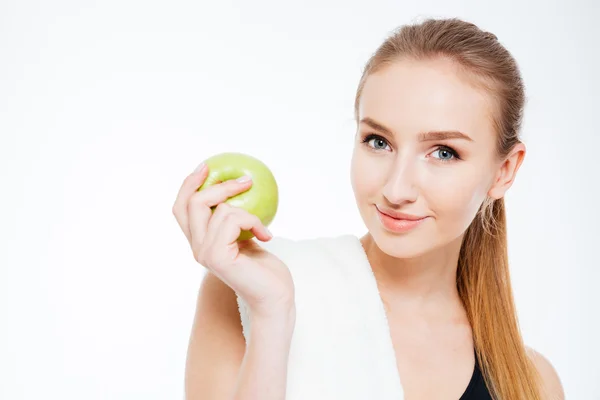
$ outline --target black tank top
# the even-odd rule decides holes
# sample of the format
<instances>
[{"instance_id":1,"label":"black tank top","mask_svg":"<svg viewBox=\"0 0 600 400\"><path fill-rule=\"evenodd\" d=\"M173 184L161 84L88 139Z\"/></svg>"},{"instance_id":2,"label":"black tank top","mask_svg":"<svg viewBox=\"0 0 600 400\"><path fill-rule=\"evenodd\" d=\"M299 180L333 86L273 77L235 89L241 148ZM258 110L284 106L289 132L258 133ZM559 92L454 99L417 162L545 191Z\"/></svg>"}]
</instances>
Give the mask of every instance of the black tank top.
<instances>
[{"instance_id":1,"label":"black tank top","mask_svg":"<svg viewBox=\"0 0 600 400\"><path fill-rule=\"evenodd\" d=\"M485 383L484 378L480 369L479 363L476 356L475 358L475 365L473 373L470 381L465 391L462 395L459 400L492 400L491 395Z\"/></svg>"}]
</instances>

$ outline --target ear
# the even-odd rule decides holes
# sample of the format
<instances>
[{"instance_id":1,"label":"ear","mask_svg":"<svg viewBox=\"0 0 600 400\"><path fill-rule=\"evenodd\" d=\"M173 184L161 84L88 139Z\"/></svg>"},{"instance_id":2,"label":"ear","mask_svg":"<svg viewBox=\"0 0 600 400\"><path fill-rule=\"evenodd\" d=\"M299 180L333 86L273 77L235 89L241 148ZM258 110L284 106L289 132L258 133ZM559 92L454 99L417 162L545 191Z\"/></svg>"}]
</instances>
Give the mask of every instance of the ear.
<instances>
[{"instance_id":1,"label":"ear","mask_svg":"<svg viewBox=\"0 0 600 400\"><path fill-rule=\"evenodd\" d=\"M526 147L521 141L515 145L509 154L501 164L495 177L492 185L488 192L488 196L494 199L498 199L503 197L507 191L512 185L516 177L516 175L524 159L526 152Z\"/></svg>"}]
</instances>

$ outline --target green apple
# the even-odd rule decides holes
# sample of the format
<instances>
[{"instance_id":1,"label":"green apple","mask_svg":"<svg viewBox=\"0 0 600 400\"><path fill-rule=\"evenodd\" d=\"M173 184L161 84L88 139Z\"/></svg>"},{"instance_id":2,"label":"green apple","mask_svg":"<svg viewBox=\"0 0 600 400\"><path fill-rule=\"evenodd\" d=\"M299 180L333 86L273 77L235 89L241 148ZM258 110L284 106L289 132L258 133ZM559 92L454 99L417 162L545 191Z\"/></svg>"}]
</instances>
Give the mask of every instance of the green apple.
<instances>
[{"instance_id":1,"label":"green apple","mask_svg":"<svg viewBox=\"0 0 600 400\"><path fill-rule=\"evenodd\" d=\"M252 214L256 215L261 221L263 225L268 226L274 218L278 208L278 187L275 179L269 168L261 161L256 158L242 153L228 152L212 156L204 161L208 167L209 173L205 181L200 187L198 191L219 183L246 175L252 177L252 186L246 191L229 198L225 202L233 206L241 208ZM253 238L254 234L250 231L243 230L237 240L241 241Z\"/></svg>"}]
</instances>

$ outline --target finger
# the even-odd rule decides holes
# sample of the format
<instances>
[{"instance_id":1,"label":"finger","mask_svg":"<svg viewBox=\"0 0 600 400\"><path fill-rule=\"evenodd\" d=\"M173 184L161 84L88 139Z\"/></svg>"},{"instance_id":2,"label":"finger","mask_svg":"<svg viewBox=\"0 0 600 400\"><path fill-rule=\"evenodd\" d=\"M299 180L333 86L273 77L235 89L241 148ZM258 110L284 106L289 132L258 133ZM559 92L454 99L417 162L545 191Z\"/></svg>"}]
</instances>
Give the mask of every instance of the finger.
<instances>
[{"instance_id":1,"label":"finger","mask_svg":"<svg viewBox=\"0 0 600 400\"><path fill-rule=\"evenodd\" d=\"M248 178L247 180L242 180L243 176L241 178L229 180L204 188L203 190L193 194L191 201L210 207L212 207L224 202L229 198L246 191L252 187L252 180Z\"/></svg>"},{"instance_id":2,"label":"finger","mask_svg":"<svg viewBox=\"0 0 600 400\"><path fill-rule=\"evenodd\" d=\"M181 210L186 208L185 206L190 196L196 192L199 187L203 184L208 175L208 169L205 164L201 169L192 173L186 177L181 186L176 197L173 207L176 210Z\"/></svg>"},{"instance_id":3,"label":"finger","mask_svg":"<svg viewBox=\"0 0 600 400\"><path fill-rule=\"evenodd\" d=\"M213 207L223 203L225 200L249 189L252 184L251 181L228 180L224 182L210 186L192 195L188 203L187 210L189 221L190 239L197 245L201 244L204 240L208 222L211 217Z\"/></svg>"},{"instance_id":4,"label":"finger","mask_svg":"<svg viewBox=\"0 0 600 400\"><path fill-rule=\"evenodd\" d=\"M260 241L268 241L273 237L257 216L243 209L223 202L219 207L222 208L221 212L213 216L215 226L225 227L227 224L226 219L230 217L236 222L239 221L238 227L239 225L240 230L250 230ZM236 240L234 240L229 243L232 243Z\"/></svg>"},{"instance_id":5,"label":"finger","mask_svg":"<svg viewBox=\"0 0 600 400\"><path fill-rule=\"evenodd\" d=\"M220 260L228 259L230 262L232 257L237 254L237 240L242 230L251 230L258 240L267 241L273 237L262 223L258 217L240 208L231 206L226 203L222 203L217 208L213 216L208 223L205 246L210 247L214 257Z\"/></svg>"},{"instance_id":6,"label":"finger","mask_svg":"<svg viewBox=\"0 0 600 400\"><path fill-rule=\"evenodd\" d=\"M186 177L179 190L172 208L172 211L179 225L187 239L190 240L189 222L188 209L187 205L191 197L203 183L208 175L208 168L204 166L199 170L194 172Z\"/></svg>"}]
</instances>

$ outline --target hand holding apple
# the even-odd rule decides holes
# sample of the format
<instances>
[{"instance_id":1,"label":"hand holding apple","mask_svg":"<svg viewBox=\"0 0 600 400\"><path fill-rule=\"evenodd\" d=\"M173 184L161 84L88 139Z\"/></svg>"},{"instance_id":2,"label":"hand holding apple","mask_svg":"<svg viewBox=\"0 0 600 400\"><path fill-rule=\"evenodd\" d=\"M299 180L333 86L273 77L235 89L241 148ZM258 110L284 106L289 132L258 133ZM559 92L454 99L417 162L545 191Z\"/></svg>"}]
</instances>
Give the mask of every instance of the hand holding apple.
<instances>
[{"instance_id":1,"label":"hand holding apple","mask_svg":"<svg viewBox=\"0 0 600 400\"><path fill-rule=\"evenodd\" d=\"M269 319L282 319L294 314L294 284L287 266L277 257L252 240L239 240L256 235L257 240L267 242L273 238L262 221L269 223L274 217L277 207L277 187L270 171L256 159L242 154L225 153L206 160L204 167L199 167L184 180L173 206L173 212L191 247L195 259L236 292L247 304L251 315ZM239 181L233 178L248 175L255 181Z\"/></svg>"},{"instance_id":2,"label":"hand holding apple","mask_svg":"<svg viewBox=\"0 0 600 400\"><path fill-rule=\"evenodd\" d=\"M228 152L215 155L204 161L208 168L208 175L198 192L216 184L249 175L253 183L248 190L227 199L225 203L242 209L258 217L266 228L273 220L278 208L278 187L275 179L269 168L261 161L254 157L242 153ZM254 235L250 230L243 230L237 241L250 240ZM212 207L213 212L216 207Z\"/></svg>"}]
</instances>

